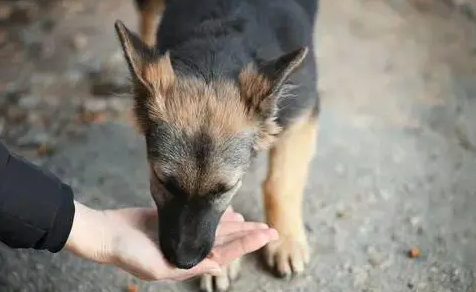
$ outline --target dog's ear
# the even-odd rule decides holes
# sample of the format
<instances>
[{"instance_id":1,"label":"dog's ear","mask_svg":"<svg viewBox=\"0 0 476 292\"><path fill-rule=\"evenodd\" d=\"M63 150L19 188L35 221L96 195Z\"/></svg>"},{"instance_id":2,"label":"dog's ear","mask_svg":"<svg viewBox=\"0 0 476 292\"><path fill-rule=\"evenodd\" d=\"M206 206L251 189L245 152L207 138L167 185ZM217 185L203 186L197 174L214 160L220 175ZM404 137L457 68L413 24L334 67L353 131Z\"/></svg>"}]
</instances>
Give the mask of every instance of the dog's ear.
<instances>
[{"instance_id":1,"label":"dog's ear","mask_svg":"<svg viewBox=\"0 0 476 292\"><path fill-rule=\"evenodd\" d=\"M239 75L239 84L241 94L250 115L261 122L260 129L258 133L257 148L261 149L266 148L274 141L275 137L281 130L275 121L278 108L278 102L286 88L285 84L288 78L302 63L308 52L308 47L302 47L263 64L258 67L254 65L249 65L242 70Z\"/></svg>"},{"instance_id":2,"label":"dog's ear","mask_svg":"<svg viewBox=\"0 0 476 292\"><path fill-rule=\"evenodd\" d=\"M135 82L139 82L141 85L150 90L150 85L144 78L144 68L148 62L152 62L153 58L153 53L151 49L143 43L137 35L133 33L126 27L122 21L117 20L114 26L127 63L131 74Z\"/></svg>"},{"instance_id":3,"label":"dog's ear","mask_svg":"<svg viewBox=\"0 0 476 292\"><path fill-rule=\"evenodd\" d=\"M154 94L163 94L163 90L167 87L174 78L174 74L170 60L169 53L167 53L160 57L155 54L154 50L143 42L137 35L133 33L126 27L122 21L117 20L115 23L115 27L123 52L132 76L136 82L138 82L149 90Z\"/></svg>"},{"instance_id":4,"label":"dog's ear","mask_svg":"<svg viewBox=\"0 0 476 292\"><path fill-rule=\"evenodd\" d=\"M147 46L138 36L130 31L120 20L115 22L115 28L126 60L133 80L135 104L135 114L138 119L140 124L144 126L146 118L159 118L164 109L164 96L168 87L172 84L175 77L172 67L171 61L168 53L158 56L151 47Z\"/></svg>"}]
</instances>

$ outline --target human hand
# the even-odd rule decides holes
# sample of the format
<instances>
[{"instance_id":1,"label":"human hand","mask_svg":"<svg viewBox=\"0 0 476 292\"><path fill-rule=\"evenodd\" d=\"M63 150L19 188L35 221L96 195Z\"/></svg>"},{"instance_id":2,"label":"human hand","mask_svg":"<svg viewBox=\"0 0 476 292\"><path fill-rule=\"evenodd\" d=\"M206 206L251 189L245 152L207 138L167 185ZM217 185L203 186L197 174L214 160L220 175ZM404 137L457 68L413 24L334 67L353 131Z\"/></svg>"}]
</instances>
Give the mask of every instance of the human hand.
<instances>
[{"instance_id":1,"label":"human hand","mask_svg":"<svg viewBox=\"0 0 476 292\"><path fill-rule=\"evenodd\" d=\"M141 279L149 281L164 280L184 280L201 274L220 274L220 268L237 258L260 248L269 242L278 238L276 230L268 228L267 224L252 222L245 222L241 215L228 209L222 217L216 233L215 245L208 257L191 269L187 270L179 269L170 265L163 256L158 245L158 236L157 232L158 216L155 208L130 208L114 210L98 211L90 209L76 202L76 213L72 231L67 243L67 248L77 255L99 263L114 265Z\"/></svg>"}]
</instances>

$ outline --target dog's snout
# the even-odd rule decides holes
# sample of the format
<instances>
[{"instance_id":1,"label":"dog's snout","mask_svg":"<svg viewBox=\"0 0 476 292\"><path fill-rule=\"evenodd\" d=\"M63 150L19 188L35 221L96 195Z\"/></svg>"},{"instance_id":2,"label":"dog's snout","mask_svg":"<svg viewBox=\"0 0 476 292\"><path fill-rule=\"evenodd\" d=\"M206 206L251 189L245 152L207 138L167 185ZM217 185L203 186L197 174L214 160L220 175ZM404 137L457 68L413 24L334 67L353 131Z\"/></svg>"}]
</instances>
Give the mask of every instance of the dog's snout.
<instances>
[{"instance_id":1,"label":"dog's snout","mask_svg":"<svg viewBox=\"0 0 476 292\"><path fill-rule=\"evenodd\" d=\"M199 241L191 239L177 240L171 237L164 237L161 241L162 250L165 256L172 264L181 269L188 269L192 268L203 260L207 256L211 249L212 244L211 244L206 241Z\"/></svg>"},{"instance_id":2,"label":"dog's snout","mask_svg":"<svg viewBox=\"0 0 476 292\"><path fill-rule=\"evenodd\" d=\"M159 238L161 250L165 258L173 265L182 269L189 269L195 266L203 260L210 252L213 246L215 239L215 233L221 214L210 206L201 204L181 204L177 201L173 200L161 209L159 216Z\"/></svg>"}]
</instances>

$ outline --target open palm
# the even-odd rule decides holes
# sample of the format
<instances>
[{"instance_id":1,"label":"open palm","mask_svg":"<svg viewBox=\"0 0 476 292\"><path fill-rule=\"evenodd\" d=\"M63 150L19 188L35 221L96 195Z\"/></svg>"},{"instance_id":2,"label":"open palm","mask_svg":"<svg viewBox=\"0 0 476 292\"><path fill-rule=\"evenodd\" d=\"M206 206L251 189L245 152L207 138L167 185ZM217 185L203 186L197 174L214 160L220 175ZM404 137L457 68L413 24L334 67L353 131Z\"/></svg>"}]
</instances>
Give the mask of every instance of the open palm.
<instances>
[{"instance_id":1,"label":"open palm","mask_svg":"<svg viewBox=\"0 0 476 292\"><path fill-rule=\"evenodd\" d=\"M235 259L261 248L269 242L278 238L276 230L268 228L265 223L245 222L242 216L230 209L226 211L222 217L216 233L215 245L208 257L191 269L187 270L179 269L170 265L166 260L160 250L157 243L157 224L158 219L157 212L154 208L128 208L124 209L105 211L108 224L114 234L105 252L109 254L105 257L110 259L110 263L132 274L141 279L149 281L162 280L184 280L201 274L218 274L221 268Z\"/></svg>"}]
</instances>

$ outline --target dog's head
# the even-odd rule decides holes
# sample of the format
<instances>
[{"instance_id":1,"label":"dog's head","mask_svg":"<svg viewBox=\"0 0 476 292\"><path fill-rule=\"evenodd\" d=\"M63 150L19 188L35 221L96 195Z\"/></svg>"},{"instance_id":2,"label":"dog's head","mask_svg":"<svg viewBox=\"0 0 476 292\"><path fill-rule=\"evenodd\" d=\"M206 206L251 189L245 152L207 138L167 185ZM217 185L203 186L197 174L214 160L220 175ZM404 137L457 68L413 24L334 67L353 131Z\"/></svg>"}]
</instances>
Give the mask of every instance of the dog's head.
<instances>
[{"instance_id":1,"label":"dog's head","mask_svg":"<svg viewBox=\"0 0 476 292\"><path fill-rule=\"evenodd\" d=\"M275 121L277 102L288 75L301 63L307 52L307 48L300 49L259 67L246 66L235 80L218 80L207 83L200 79L181 74L174 69L168 53L159 56L119 21L114 24L133 80L134 98L134 109L140 131L145 136L150 174L150 190L159 211L159 239L162 252L171 263L180 268L191 268L203 260L211 250L214 242L216 229L220 218L241 185L242 178L256 151L269 147L281 130Z\"/></svg>"}]
</instances>

